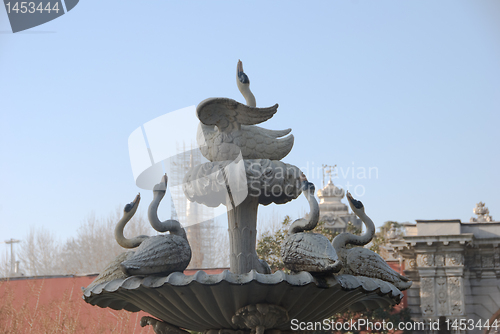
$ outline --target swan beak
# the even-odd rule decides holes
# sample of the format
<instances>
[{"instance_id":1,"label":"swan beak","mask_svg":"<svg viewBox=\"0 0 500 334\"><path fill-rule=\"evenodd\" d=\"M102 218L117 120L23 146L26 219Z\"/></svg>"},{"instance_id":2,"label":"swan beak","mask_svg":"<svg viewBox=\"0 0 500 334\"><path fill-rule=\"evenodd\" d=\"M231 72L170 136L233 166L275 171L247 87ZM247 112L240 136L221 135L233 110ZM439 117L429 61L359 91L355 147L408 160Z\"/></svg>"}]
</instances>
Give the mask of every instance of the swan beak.
<instances>
[{"instance_id":1,"label":"swan beak","mask_svg":"<svg viewBox=\"0 0 500 334\"><path fill-rule=\"evenodd\" d=\"M140 200L140 193L138 193L135 198L131 204L134 206L139 204Z\"/></svg>"},{"instance_id":2,"label":"swan beak","mask_svg":"<svg viewBox=\"0 0 500 334\"><path fill-rule=\"evenodd\" d=\"M239 76L240 72L243 72L243 68L241 60L238 60L237 67L237 72Z\"/></svg>"},{"instance_id":3,"label":"swan beak","mask_svg":"<svg viewBox=\"0 0 500 334\"><path fill-rule=\"evenodd\" d=\"M136 210L140 201L140 193L139 193L132 202L126 205L124 209L124 212L127 213L131 212L133 209L135 213L135 208Z\"/></svg>"},{"instance_id":4,"label":"swan beak","mask_svg":"<svg viewBox=\"0 0 500 334\"><path fill-rule=\"evenodd\" d=\"M161 179L160 183L156 184L153 189L153 192L157 192L157 191L165 193L166 191L167 186L168 178L167 174L164 174Z\"/></svg>"},{"instance_id":5,"label":"swan beak","mask_svg":"<svg viewBox=\"0 0 500 334\"><path fill-rule=\"evenodd\" d=\"M348 200L350 205L354 212L354 208L357 209L363 209L364 207L361 201L359 201L353 198L349 191L348 190L346 196Z\"/></svg>"}]
</instances>

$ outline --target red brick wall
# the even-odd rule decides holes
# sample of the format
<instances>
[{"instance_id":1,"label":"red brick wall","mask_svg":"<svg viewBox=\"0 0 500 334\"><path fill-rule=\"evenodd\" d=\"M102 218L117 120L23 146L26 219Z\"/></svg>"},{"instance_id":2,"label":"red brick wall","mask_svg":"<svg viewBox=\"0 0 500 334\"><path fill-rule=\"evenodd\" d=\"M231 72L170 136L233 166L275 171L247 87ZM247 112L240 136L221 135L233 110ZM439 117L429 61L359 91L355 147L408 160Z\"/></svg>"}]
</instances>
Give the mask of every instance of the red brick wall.
<instances>
[{"instance_id":1,"label":"red brick wall","mask_svg":"<svg viewBox=\"0 0 500 334\"><path fill-rule=\"evenodd\" d=\"M19 278L0 282L0 333L12 334L29 333L65 333L91 333L136 334L155 333L150 326L140 328L140 318L148 314L144 312L133 313L126 311L117 311L107 308L102 308L88 304L82 298L83 294L81 288L87 286L95 279L97 275L87 276L60 276L25 278ZM221 272L225 269L206 269L207 274L215 274ZM187 270L185 275L192 275L198 270Z\"/></svg>"}]
</instances>

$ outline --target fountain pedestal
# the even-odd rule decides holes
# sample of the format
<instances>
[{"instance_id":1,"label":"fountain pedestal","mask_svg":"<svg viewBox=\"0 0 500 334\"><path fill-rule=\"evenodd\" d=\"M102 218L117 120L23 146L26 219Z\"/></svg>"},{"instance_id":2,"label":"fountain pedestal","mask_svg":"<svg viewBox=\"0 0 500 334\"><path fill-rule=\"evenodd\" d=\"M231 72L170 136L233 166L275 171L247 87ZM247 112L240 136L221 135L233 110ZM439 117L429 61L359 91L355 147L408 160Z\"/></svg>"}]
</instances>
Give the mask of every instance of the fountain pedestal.
<instances>
[{"instance_id":1,"label":"fountain pedestal","mask_svg":"<svg viewBox=\"0 0 500 334\"><path fill-rule=\"evenodd\" d=\"M256 252L257 216L259 204L268 205L272 203L282 204L297 198L301 193L300 186L302 173L298 167L275 160L263 159L240 160L233 161L210 162L193 167L185 176L183 186L184 192L188 199L212 207L216 207L222 204L228 208L228 225L230 248L230 271L236 274L244 274L253 269L260 273L270 273L268 266L264 261L258 259Z\"/></svg>"},{"instance_id":2,"label":"fountain pedestal","mask_svg":"<svg viewBox=\"0 0 500 334\"><path fill-rule=\"evenodd\" d=\"M257 197L249 196L246 199L232 210L228 211L228 227L230 247L230 268L232 273L239 274L243 274L257 268L259 272L265 272L265 269L258 259L255 248L257 231L256 227L257 213L259 203Z\"/></svg>"}]
</instances>

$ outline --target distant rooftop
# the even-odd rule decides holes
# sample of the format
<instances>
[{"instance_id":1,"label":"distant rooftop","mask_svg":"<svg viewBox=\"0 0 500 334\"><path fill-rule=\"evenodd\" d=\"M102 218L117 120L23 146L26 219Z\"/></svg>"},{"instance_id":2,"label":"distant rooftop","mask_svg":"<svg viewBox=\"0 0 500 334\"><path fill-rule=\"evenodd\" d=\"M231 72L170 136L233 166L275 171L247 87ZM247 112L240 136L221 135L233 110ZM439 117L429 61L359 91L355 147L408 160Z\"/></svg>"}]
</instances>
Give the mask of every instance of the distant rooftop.
<instances>
[{"instance_id":1,"label":"distant rooftop","mask_svg":"<svg viewBox=\"0 0 500 334\"><path fill-rule=\"evenodd\" d=\"M459 219L445 219L423 220L416 220L416 225L405 224L406 236L445 236L467 234L473 234L475 239L500 238L500 221L494 221L492 217L489 215L489 211L483 202L479 202L473 211L478 217L472 217L469 222L463 222Z\"/></svg>"}]
</instances>

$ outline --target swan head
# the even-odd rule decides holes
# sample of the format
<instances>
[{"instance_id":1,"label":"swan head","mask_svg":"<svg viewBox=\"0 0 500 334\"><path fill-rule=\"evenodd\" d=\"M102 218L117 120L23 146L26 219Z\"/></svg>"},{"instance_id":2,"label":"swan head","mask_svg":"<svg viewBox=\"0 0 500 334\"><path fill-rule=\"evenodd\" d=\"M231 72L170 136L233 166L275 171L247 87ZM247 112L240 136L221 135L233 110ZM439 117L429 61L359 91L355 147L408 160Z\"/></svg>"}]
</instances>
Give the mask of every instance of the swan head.
<instances>
[{"instance_id":1,"label":"swan head","mask_svg":"<svg viewBox=\"0 0 500 334\"><path fill-rule=\"evenodd\" d=\"M237 64L237 71L238 87L245 86L243 85L249 86L250 82L248 76L244 73L243 68L243 66L241 60L239 60Z\"/></svg>"},{"instance_id":2,"label":"swan head","mask_svg":"<svg viewBox=\"0 0 500 334\"><path fill-rule=\"evenodd\" d=\"M139 205L140 199L140 193L139 193L132 202L126 205L124 209L124 216L127 216L132 217L135 213L136 212Z\"/></svg>"},{"instance_id":3,"label":"swan head","mask_svg":"<svg viewBox=\"0 0 500 334\"><path fill-rule=\"evenodd\" d=\"M359 201L353 198L349 191L347 191L346 197L347 197L349 204L353 212L357 215L364 214L364 207L361 201Z\"/></svg>"},{"instance_id":4,"label":"swan head","mask_svg":"<svg viewBox=\"0 0 500 334\"><path fill-rule=\"evenodd\" d=\"M314 195L315 191L315 187L313 183L309 182L308 181L305 175L302 173L300 177L301 184L302 190L305 193Z\"/></svg>"},{"instance_id":5,"label":"swan head","mask_svg":"<svg viewBox=\"0 0 500 334\"><path fill-rule=\"evenodd\" d=\"M250 90L250 81L248 77L244 72L243 70L243 66L241 60L239 60L237 64L237 85L240 92L243 96L245 99L248 106L252 107L256 107L256 102L255 97L251 91Z\"/></svg>"},{"instance_id":6,"label":"swan head","mask_svg":"<svg viewBox=\"0 0 500 334\"><path fill-rule=\"evenodd\" d=\"M161 183L156 184L153 189L153 192L160 192L165 193L166 191L168 181L168 177L167 174L164 174L160 182Z\"/></svg>"}]
</instances>

